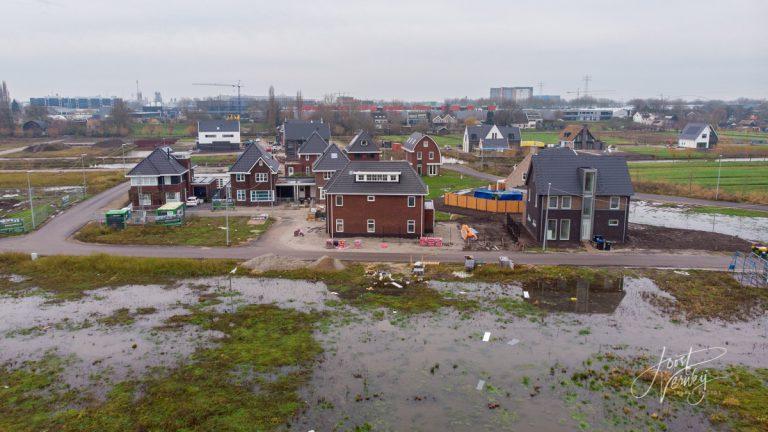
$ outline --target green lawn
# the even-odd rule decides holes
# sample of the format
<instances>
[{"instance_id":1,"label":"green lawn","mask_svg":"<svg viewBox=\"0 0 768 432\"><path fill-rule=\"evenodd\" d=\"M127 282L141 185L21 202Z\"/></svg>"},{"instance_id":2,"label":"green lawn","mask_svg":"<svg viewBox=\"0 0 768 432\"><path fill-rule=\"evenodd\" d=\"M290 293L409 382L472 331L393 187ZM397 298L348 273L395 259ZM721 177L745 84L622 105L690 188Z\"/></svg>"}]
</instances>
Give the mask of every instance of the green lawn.
<instances>
[{"instance_id":1,"label":"green lawn","mask_svg":"<svg viewBox=\"0 0 768 432\"><path fill-rule=\"evenodd\" d=\"M135 226L129 226L122 230L115 230L93 222L87 225L74 235L78 241L108 244L176 245L197 246L226 246L225 217L187 217L185 224L179 227L173 227L157 225ZM264 233L272 223L271 219L260 225L248 225L249 217L229 217L231 245L237 245L257 237Z\"/></svg>"},{"instance_id":2,"label":"green lawn","mask_svg":"<svg viewBox=\"0 0 768 432\"><path fill-rule=\"evenodd\" d=\"M630 173L633 179L644 181L661 181L688 185L689 182L705 187L716 188L718 173L718 161L685 161L672 163L668 162L652 163L630 163ZM721 190L737 192L745 190L768 191L768 162L723 162L720 178L720 186Z\"/></svg>"},{"instance_id":3,"label":"green lawn","mask_svg":"<svg viewBox=\"0 0 768 432\"><path fill-rule=\"evenodd\" d=\"M626 152L653 156L659 159L716 159L718 154L710 152L670 148L659 146L624 146L619 150Z\"/></svg>"},{"instance_id":4,"label":"green lawn","mask_svg":"<svg viewBox=\"0 0 768 432\"><path fill-rule=\"evenodd\" d=\"M236 153L232 155L193 155L191 158L193 165L212 166L229 166L234 163L238 156Z\"/></svg>"},{"instance_id":5,"label":"green lawn","mask_svg":"<svg viewBox=\"0 0 768 432\"><path fill-rule=\"evenodd\" d=\"M526 141L540 141L549 144L553 144L559 142L559 131L541 131L521 130L521 140Z\"/></svg>"},{"instance_id":6,"label":"green lawn","mask_svg":"<svg viewBox=\"0 0 768 432\"><path fill-rule=\"evenodd\" d=\"M747 217L755 217L768 218L768 212L737 208L720 207L710 206L697 206L689 209L688 211L692 213L707 214L712 214Z\"/></svg>"},{"instance_id":7,"label":"green lawn","mask_svg":"<svg viewBox=\"0 0 768 432\"><path fill-rule=\"evenodd\" d=\"M171 128L166 124L155 124L133 123L131 126L131 135L138 138L165 137L181 137L192 136L196 133L195 131L196 125L189 123L179 123L173 124Z\"/></svg>"},{"instance_id":8,"label":"green lawn","mask_svg":"<svg viewBox=\"0 0 768 432\"><path fill-rule=\"evenodd\" d=\"M443 169L438 176L432 177L422 177L429 188L429 199L435 199L441 197L446 192L452 192L464 189L485 186L489 185L487 181L464 175L449 170Z\"/></svg>"},{"instance_id":9,"label":"green lawn","mask_svg":"<svg viewBox=\"0 0 768 432\"><path fill-rule=\"evenodd\" d=\"M33 188L62 186L81 186L83 183L83 177L82 172L74 171L67 171L65 172L36 172L30 173L30 180ZM113 187L127 180L122 171L86 171L86 179L89 194L95 194ZM27 173L23 171L17 172L0 172L0 189L18 189L27 190Z\"/></svg>"}]
</instances>

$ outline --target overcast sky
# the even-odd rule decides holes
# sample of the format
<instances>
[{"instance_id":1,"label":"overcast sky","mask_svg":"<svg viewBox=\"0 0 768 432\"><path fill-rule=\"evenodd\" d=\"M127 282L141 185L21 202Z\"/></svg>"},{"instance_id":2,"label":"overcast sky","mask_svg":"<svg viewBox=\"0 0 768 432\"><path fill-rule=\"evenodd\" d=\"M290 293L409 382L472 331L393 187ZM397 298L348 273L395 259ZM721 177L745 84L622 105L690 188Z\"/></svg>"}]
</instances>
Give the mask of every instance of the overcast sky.
<instances>
[{"instance_id":1,"label":"overcast sky","mask_svg":"<svg viewBox=\"0 0 768 432\"><path fill-rule=\"evenodd\" d=\"M590 74L595 95L627 100L632 97L671 97L725 99L739 97L768 98L768 0L626 0L620 1L522 0L440 1L410 0L243 1L153 0L2 0L0 32L0 80L6 80L13 97L20 99L44 95L134 97L137 79L145 96L160 90L165 98L185 96L201 97L219 94L218 88L196 87L190 83L244 81L246 94L264 95L271 83L278 93L293 95L300 88L306 98L319 98L328 93L340 92L361 98L441 101L447 97L487 97L491 86L533 86L536 94L542 81L544 94L566 94L584 88L583 75Z\"/></svg>"}]
</instances>

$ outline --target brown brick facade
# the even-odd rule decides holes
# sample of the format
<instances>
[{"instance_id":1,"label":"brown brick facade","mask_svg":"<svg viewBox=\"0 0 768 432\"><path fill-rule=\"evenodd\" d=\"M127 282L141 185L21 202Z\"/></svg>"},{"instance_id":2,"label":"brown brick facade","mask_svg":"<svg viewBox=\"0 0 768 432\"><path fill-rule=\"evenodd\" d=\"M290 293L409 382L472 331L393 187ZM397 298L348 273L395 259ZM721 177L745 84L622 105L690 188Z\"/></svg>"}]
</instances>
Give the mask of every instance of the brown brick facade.
<instances>
[{"instance_id":1,"label":"brown brick facade","mask_svg":"<svg viewBox=\"0 0 768 432\"><path fill-rule=\"evenodd\" d=\"M336 195L328 195L326 228L331 237L363 237L367 236L378 237L388 236L397 237L417 238L423 235L424 219L424 196L415 196L415 207L407 207L408 197L404 195L374 195L374 201L368 201L368 195L340 195L342 199L341 207L336 205ZM368 232L368 219L374 220L374 232ZM337 231L337 220L343 220L343 232ZM408 220L414 221L414 229L412 233L408 232Z\"/></svg>"},{"instance_id":2,"label":"brown brick facade","mask_svg":"<svg viewBox=\"0 0 768 432\"><path fill-rule=\"evenodd\" d=\"M271 172L269 166L260 160L251 170L249 174L240 175L232 173L230 179L232 198L237 206L270 206L274 204L274 201L265 202L255 200L259 197L254 195L251 191L271 191L273 200L275 196L275 185L277 181L277 174ZM257 174L263 174L262 178L266 181L257 181Z\"/></svg>"},{"instance_id":3,"label":"brown brick facade","mask_svg":"<svg viewBox=\"0 0 768 432\"><path fill-rule=\"evenodd\" d=\"M424 136L415 146L412 151L405 150L405 158L419 175L423 176L434 175L439 175L440 166L435 164L441 164L441 155L439 147L433 139L428 136ZM430 165L434 166L432 174L429 170Z\"/></svg>"}]
</instances>

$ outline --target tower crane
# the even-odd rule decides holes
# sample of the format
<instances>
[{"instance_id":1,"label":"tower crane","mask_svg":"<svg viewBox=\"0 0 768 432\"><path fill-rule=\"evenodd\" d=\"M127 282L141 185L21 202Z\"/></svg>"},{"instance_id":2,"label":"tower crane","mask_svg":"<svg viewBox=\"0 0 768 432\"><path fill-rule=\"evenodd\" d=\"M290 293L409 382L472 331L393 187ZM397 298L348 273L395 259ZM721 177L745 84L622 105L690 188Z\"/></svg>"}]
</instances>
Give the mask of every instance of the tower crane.
<instances>
[{"instance_id":1,"label":"tower crane","mask_svg":"<svg viewBox=\"0 0 768 432\"><path fill-rule=\"evenodd\" d=\"M212 83L194 83L191 85L202 86L207 86L226 87L237 88L238 112L238 116L242 115L241 92L241 88L246 86L241 84L240 80L236 81L238 82L232 84Z\"/></svg>"}]
</instances>

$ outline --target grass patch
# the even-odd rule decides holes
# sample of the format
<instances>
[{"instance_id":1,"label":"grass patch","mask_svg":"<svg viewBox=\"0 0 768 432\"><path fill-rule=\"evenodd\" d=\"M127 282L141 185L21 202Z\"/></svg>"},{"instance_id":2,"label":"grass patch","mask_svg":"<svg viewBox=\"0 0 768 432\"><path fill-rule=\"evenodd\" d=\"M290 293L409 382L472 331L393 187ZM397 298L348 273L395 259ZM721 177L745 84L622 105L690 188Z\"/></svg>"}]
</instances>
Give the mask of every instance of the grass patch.
<instances>
[{"instance_id":1,"label":"grass patch","mask_svg":"<svg viewBox=\"0 0 768 432\"><path fill-rule=\"evenodd\" d=\"M491 303L496 307L519 318L537 318L545 315L545 311L530 303L519 299L506 297L496 299Z\"/></svg>"},{"instance_id":2,"label":"grass patch","mask_svg":"<svg viewBox=\"0 0 768 432\"><path fill-rule=\"evenodd\" d=\"M689 395L688 390L693 386L676 388L672 385L666 393L665 406L660 412L649 411L648 406L637 402L629 393L634 378L642 375L640 387L644 388L643 381L649 385L653 377L653 373L641 374L657 360L646 356L630 359L626 359L609 352L595 356L584 364L588 366L570 375L571 382L576 386L602 393L608 412L620 412L621 417L634 422L645 422L654 424L662 430L666 430L665 420L675 415L674 410L689 409L687 399ZM707 384L705 396L699 406L712 425L728 425L724 430L747 431L768 430L768 416L764 401L768 399L768 368L749 368L742 366L730 366L722 370L710 369L696 371L699 377L705 372L710 380ZM659 389L668 382L671 376L669 372L662 371L649 394L644 397L649 400L660 398Z\"/></svg>"},{"instance_id":3,"label":"grass patch","mask_svg":"<svg viewBox=\"0 0 768 432\"><path fill-rule=\"evenodd\" d=\"M176 227L157 225L129 226L121 230L114 229L92 221L75 234L75 239L84 242L108 244L176 245L197 246L226 246L226 231L221 228L225 226L225 217L187 217L183 226ZM271 226L274 220L270 219L259 225L248 225L249 217L229 217L231 244L235 245L244 243L261 235Z\"/></svg>"},{"instance_id":4,"label":"grass patch","mask_svg":"<svg viewBox=\"0 0 768 432\"><path fill-rule=\"evenodd\" d=\"M71 172L58 172L30 173L30 180L33 188L64 186L83 186L83 177L82 172ZM86 178L88 189L88 194L96 194L115 186L126 181L122 171L86 171ZM26 191L28 186L26 172L0 172L0 189L21 189Z\"/></svg>"},{"instance_id":5,"label":"grass patch","mask_svg":"<svg viewBox=\"0 0 768 432\"><path fill-rule=\"evenodd\" d=\"M694 270L687 271L688 275L670 271L646 269L637 272L642 275L650 278L663 290L673 295L675 300L655 296L647 298L650 302L676 317L684 317L689 320L708 319L720 319L726 321L742 321L764 314L768 308L768 291L763 288L741 286L735 278L728 272L718 272Z\"/></svg>"},{"instance_id":6,"label":"grass patch","mask_svg":"<svg viewBox=\"0 0 768 432\"><path fill-rule=\"evenodd\" d=\"M23 282L1 286L6 293L10 290L20 291L35 287L52 293L61 298L68 299L81 297L84 290L133 284L138 285L169 284L180 279L218 276L227 275L239 262L235 260L167 258L148 258L113 256L102 254L83 256L46 256L33 261L25 254L0 254L0 272L4 274L15 274L27 277Z\"/></svg>"},{"instance_id":7,"label":"grass patch","mask_svg":"<svg viewBox=\"0 0 768 432\"><path fill-rule=\"evenodd\" d=\"M51 357L16 370L0 370L0 382L8 383L8 389L0 389L0 430L36 431L43 430L83 431L168 430L202 431L219 430L275 430L285 425L304 405L297 391L309 381L313 361L323 351L312 335L318 316L266 305L248 305L234 313L222 314L198 311L194 315L194 322L204 329L221 332L226 335L218 346L197 349L190 362L165 374L156 374L141 381L117 383L102 403L65 387L60 377L65 365L59 358Z\"/></svg>"},{"instance_id":8,"label":"grass patch","mask_svg":"<svg viewBox=\"0 0 768 432\"><path fill-rule=\"evenodd\" d=\"M744 217L757 217L768 218L768 212L747 209L710 206L694 206L685 211L692 213L705 214L713 214Z\"/></svg>"},{"instance_id":9,"label":"grass patch","mask_svg":"<svg viewBox=\"0 0 768 432\"><path fill-rule=\"evenodd\" d=\"M489 182L469 176L461 174L457 172L448 170L440 170L440 175L431 177L422 177L429 188L429 192L428 199L436 199L442 197L444 193L466 189L487 186Z\"/></svg>"},{"instance_id":10,"label":"grass patch","mask_svg":"<svg viewBox=\"0 0 768 432\"><path fill-rule=\"evenodd\" d=\"M452 307L461 311L468 311L478 309L477 301L446 296L431 288L423 281L413 280L404 288L398 288L386 283L380 283L363 265L354 264L341 271L319 271L314 269L304 268L292 270L274 271L263 272L258 276L278 278L307 280L325 283L330 290L338 292L341 299L354 306L363 309L387 308L408 314L415 314L435 311L444 307ZM404 285L400 278L394 277L398 282Z\"/></svg>"}]
</instances>

